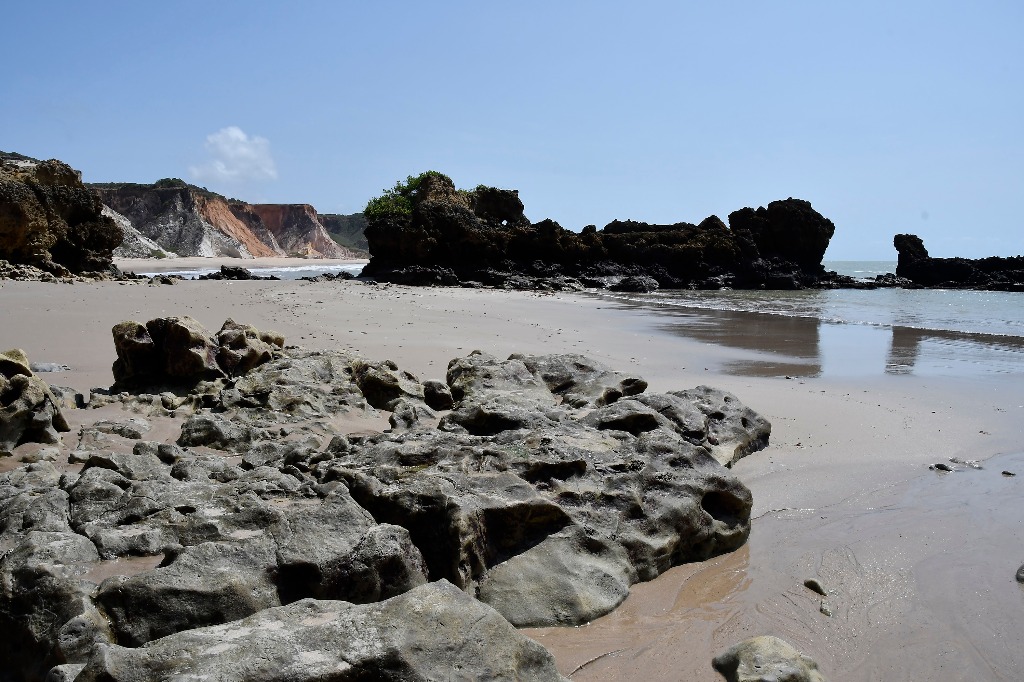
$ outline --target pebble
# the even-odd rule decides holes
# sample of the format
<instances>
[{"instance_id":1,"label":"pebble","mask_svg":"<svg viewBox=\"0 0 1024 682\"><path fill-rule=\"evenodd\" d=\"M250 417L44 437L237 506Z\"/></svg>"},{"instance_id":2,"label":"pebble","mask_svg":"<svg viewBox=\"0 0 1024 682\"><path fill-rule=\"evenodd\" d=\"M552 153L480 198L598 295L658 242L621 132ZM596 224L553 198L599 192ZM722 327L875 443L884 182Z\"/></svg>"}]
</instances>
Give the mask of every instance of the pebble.
<instances>
[{"instance_id":1,"label":"pebble","mask_svg":"<svg viewBox=\"0 0 1024 682\"><path fill-rule=\"evenodd\" d=\"M1016 577L1017 582L1024 583L1024 564L1017 570Z\"/></svg>"},{"instance_id":2,"label":"pebble","mask_svg":"<svg viewBox=\"0 0 1024 682\"><path fill-rule=\"evenodd\" d=\"M947 472L955 471L955 469L947 464L941 462L929 466L929 469Z\"/></svg>"},{"instance_id":3,"label":"pebble","mask_svg":"<svg viewBox=\"0 0 1024 682\"><path fill-rule=\"evenodd\" d=\"M825 600L821 600L819 609L822 614L832 618L833 612L829 603Z\"/></svg>"},{"instance_id":4,"label":"pebble","mask_svg":"<svg viewBox=\"0 0 1024 682\"><path fill-rule=\"evenodd\" d=\"M1005 471L1001 472L1003 476L1011 477L1016 476L1016 474L1012 472L1003 470Z\"/></svg>"}]
</instances>

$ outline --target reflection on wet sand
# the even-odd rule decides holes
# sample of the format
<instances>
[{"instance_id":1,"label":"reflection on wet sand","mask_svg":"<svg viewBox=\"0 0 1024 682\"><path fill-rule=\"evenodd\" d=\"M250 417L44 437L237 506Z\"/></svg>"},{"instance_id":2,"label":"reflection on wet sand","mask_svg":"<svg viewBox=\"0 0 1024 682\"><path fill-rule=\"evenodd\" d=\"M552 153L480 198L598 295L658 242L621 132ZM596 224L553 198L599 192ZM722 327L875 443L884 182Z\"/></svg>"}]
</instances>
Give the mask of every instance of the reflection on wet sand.
<instances>
[{"instance_id":1,"label":"reflection on wet sand","mask_svg":"<svg viewBox=\"0 0 1024 682\"><path fill-rule=\"evenodd\" d=\"M622 306L652 311L669 320L657 326L659 330L734 351L717 369L732 375L758 377L792 377L807 378L837 376L920 375L970 375L978 372L1017 373L1024 371L1024 338L991 334L827 322L814 318L750 312L689 308L621 301Z\"/></svg>"},{"instance_id":2,"label":"reflection on wet sand","mask_svg":"<svg viewBox=\"0 0 1024 682\"><path fill-rule=\"evenodd\" d=\"M1021 362L1024 351L1024 338L1019 337L938 330L927 330L898 326L891 328L891 341L885 368L887 374L907 374L929 372L939 369L953 372L958 364L967 362L974 372L979 364L990 367L993 371L1018 373L1022 370Z\"/></svg>"}]
</instances>

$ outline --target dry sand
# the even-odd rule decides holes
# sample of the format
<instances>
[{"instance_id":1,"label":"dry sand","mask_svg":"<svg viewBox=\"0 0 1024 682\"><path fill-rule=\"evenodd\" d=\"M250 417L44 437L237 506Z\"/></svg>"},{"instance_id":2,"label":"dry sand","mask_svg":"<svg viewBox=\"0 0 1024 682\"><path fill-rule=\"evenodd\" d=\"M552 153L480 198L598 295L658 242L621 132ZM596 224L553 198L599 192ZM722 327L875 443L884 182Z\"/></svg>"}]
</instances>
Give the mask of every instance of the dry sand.
<instances>
[{"instance_id":1,"label":"dry sand","mask_svg":"<svg viewBox=\"0 0 1024 682\"><path fill-rule=\"evenodd\" d=\"M285 334L288 343L313 348L347 348L375 359L389 358L424 379L443 378L449 360L478 348L502 357L512 353L580 352L650 380L650 391L674 390L705 383L728 389L773 422L772 446L739 462L734 470L753 492L755 503L751 540L742 550L707 562L675 568L653 582L637 586L620 610L585 627L528 631L555 654L561 670L576 680L718 680L709 663L714 654L748 635L777 634L814 658L832 680L1019 679L1024 675L1024 590L1012 578L1024 558L1023 460L1024 388L1019 376L859 376L831 379L795 379L734 372L748 356L729 346L670 333L657 315L598 297L457 289L426 289L344 282L182 282L172 285L102 283L66 285L0 281L0 348L24 348L32 361L68 364L72 371L44 375L49 382L81 389L110 385L114 352L109 329L121 320L188 314L214 330L228 317ZM982 469L937 475L926 466L952 457L983 460L998 455ZM818 578L829 592L824 615L820 598L802 585L806 578ZM999 475L1003 468L1017 470L1015 479Z\"/></svg>"}]
</instances>

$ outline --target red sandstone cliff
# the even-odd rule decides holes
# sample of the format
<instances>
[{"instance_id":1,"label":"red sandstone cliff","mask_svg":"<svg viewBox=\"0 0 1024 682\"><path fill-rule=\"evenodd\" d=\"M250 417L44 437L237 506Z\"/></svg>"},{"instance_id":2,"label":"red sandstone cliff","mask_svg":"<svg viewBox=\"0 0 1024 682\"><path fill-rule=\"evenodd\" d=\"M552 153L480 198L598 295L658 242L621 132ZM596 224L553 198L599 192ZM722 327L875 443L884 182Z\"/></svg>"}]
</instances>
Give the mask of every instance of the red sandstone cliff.
<instances>
[{"instance_id":1,"label":"red sandstone cliff","mask_svg":"<svg viewBox=\"0 0 1024 682\"><path fill-rule=\"evenodd\" d=\"M329 235L314 208L307 204L250 204L222 196L176 179L165 179L153 184L112 183L91 185L105 205L128 220L137 231L164 249L182 256L223 256L247 258L298 255L313 258L359 258L359 254L337 244Z\"/></svg>"}]
</instances>

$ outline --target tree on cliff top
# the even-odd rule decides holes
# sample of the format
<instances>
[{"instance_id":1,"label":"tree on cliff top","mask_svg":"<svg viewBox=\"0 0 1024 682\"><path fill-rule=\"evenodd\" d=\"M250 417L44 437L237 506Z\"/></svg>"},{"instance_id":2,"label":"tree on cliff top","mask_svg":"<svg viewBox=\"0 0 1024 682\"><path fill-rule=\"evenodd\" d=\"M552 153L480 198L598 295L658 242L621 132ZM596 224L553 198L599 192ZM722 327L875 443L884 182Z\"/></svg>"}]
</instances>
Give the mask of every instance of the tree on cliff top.
<instances>
[{"instance_id":1,"label":"tree on cliff top","mask_svg":"<svg viewBox=\"0 0 1024 682\"><path fill-rule=\"evenodd\" d=\"M393 217L405 217L410 216L422 182L428 177L435 176L444 178L451 184L451 179L438 171L428 170L416 176L408 176L405 182L399 181L390 189L385 189L383 195L370 199L363 212L369 221Z\"/></svg>"}]
</instances>

